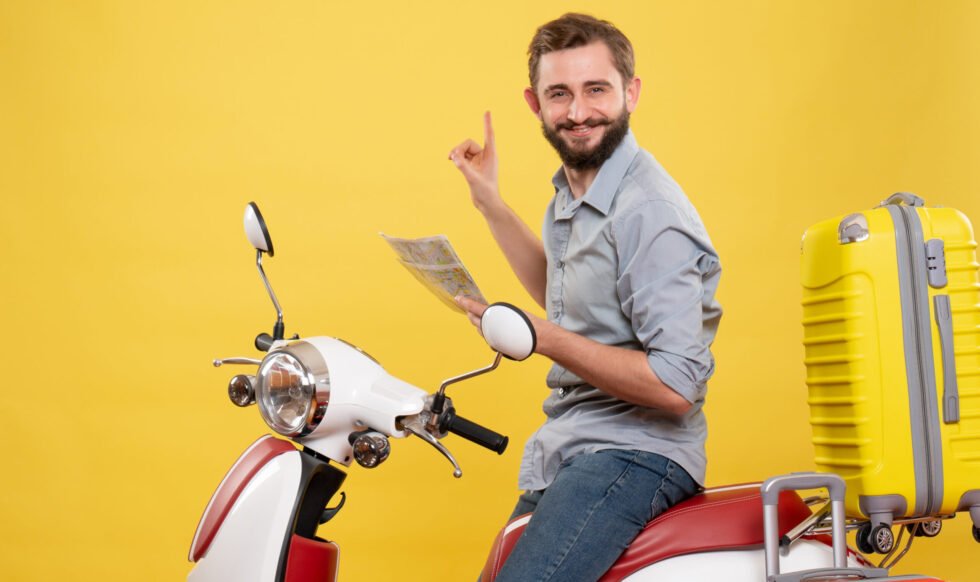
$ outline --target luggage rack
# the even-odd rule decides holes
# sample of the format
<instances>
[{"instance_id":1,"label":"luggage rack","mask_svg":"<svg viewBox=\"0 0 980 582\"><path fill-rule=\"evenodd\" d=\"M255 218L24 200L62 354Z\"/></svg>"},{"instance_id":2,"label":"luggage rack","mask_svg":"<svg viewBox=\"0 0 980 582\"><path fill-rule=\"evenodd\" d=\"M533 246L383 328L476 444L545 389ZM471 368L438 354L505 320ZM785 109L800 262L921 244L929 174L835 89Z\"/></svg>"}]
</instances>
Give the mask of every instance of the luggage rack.
<instances>
[{"instance_id":1,"label":"luggage rack","mask_svg":"<svg viewBox=\"0 0 980 582\"><path fill-rule=\"evenodd\" d=\"M943 520L955 517L951 515L895 519L892 523L902 526L898 538L877 566L847 548L846 531L862 528L870 524L869 520L846 518L844 503L846 487L844 480L837 474L805 472L771 477L761 485L763 512L766 582L800 582L818 579L841 579L924 580L933 578L901 576L895 578L889 577L889 570L908 552L915 537L938 534ZM811 538L828 534L830 538L833 566L787 573L780 573L780 557L787 556L791 543L801 538ZM779 535L778 514L779 496L784 490L827 489L826 497L810 497L803 500L808 506L822 505L810 516L783 535ZM853 567L848 565L851 558L857 563ZM890 524L882 527L891 534ZM909 540L901 544L907 532Z\"/></svg>"},{"instance_id":2,"label":"luggage rack","mask_svg":"<svg viewBox=\"0 0 980 582\"><path fill-rule=\"evenodd\" d=\"M916 537L935 537L941 532L943 520L955 518L955 514L944 515L915 518L900 518L892 520L892 525L905 526L900 528L897 540L889 525L872 526L872 522L866 519L846 518L844 525L845 532L857 530L857 547L864 554L878 553L884 555L876 567L890 570L907 554ZM811 516L779 538L780 551L786 551L791 544L798 539L832 534L831 502L828 496L811 496L803 500L806 505L811 507L823 504ZM909 538L902 544L907 532Z\"/></svg>"}]
</instances>

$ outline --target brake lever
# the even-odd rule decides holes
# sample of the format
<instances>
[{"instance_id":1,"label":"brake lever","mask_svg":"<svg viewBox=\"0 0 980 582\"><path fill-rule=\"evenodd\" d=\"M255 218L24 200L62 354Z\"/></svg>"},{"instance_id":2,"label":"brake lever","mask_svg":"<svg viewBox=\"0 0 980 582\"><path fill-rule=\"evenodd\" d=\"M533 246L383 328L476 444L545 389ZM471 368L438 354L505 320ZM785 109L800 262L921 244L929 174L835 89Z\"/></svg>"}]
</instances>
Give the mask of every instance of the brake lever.
<instances>
[{"instance_id":1,"label":"brake lever","mask_svg":"<svg viewBox=\"0 0 980 582\"><path fill-rule=\"evenodd\" d=\"M452 454L436 438L425 429L425 425L418 415L410 418L402 419L402 428L420 438L430 444L446 457L454 467L453 477L460 478L462 475L462 470Z\"/></svg>"}]
</instances>

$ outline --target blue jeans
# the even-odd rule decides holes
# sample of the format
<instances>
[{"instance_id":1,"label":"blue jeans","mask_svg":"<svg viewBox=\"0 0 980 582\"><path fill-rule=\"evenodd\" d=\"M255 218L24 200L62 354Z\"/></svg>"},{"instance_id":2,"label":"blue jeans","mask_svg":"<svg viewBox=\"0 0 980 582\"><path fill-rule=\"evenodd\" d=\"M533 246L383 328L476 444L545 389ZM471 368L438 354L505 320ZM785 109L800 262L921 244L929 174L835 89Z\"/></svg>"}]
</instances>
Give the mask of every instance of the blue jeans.
<instances>
[{"instance_id":1,"label":"blue jeans","mask_svg":"<svg viewBox=\"0 0 980 582\"><path fill-rule=\"evenodd\" d=\"M528 491L521 495L511 518L531 512L533 516L499 574L496 582L596 581L606 572L635 537L651 519L696 492L699 486L682 467L660 455L642 451L609 449L575 456L562 463L552 484L543 491Z\"/></svg>"}]
</instances>

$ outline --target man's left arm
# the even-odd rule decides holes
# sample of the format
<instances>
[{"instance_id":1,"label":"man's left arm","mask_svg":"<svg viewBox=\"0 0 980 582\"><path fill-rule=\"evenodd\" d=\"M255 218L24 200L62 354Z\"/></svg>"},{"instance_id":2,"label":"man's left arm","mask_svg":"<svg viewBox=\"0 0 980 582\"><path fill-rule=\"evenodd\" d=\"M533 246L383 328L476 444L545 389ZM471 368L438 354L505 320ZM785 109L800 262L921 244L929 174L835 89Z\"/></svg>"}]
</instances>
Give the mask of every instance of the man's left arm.
<instances>
[{"instance_id":1,"label":"man's left arm","mask_svg":"<svg viewBox=\"0 0 980 582\"><path fill-rule=\"evenodd\" d=\"M537 335L536 352L548 357L586 382L624 401L681 415L703 396L704 383L713 371L713 358L703 339L702 301L704 294L700 264L703 259L712 260L698 237L687 231L675 208L667 204L650 203L631 213L614 228L620 265L616 284L624 315L630 319L636 337L644 347L644 351L605 345L528 314ZM477 327L485 306L470 299L460 297L459 301Z\"/></svg>"},{"instance_id":2,"label":"man's left arm","mask_svg":"<svg viewBox=\"0 0 980 582\"><path fill-rule=\"evenodd\" d=\"M534 327L537 340L535 352L545 356L572 372L588 383L622 400L639 405L663 410L678 415L685 414L692 404L660 380L649 365L645 352L605 345L560 327L548 321L526 313ZM471 320L477 327L486 305L466 297L458 297L457 301L468 313Z\"/></svg>"}]
</instances>

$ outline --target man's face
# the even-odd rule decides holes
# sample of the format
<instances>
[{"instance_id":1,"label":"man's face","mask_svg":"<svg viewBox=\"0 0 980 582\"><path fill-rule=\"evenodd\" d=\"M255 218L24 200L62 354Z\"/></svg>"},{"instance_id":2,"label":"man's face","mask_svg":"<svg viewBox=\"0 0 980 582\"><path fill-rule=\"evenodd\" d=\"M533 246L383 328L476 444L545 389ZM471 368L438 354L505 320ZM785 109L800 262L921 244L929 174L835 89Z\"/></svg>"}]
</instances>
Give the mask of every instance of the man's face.
<instances>
[{"instance_id":1,"label":"man's face","mask_svg":"<svg viewBox=\"0 0 980 582\"><path fill-rule=\"evenodd\" d=\"M595 42L588 45L544 54L539 63L537 90L526 89L525 96L532 110L541 119L544 135L557 151L566 167L577 170L597 169L614 151L628 131L630 114L636 107L641 82L636 77L624 85L621 76L615 67L611 53L604 42Z\"/></svg>"}]
</instances>

